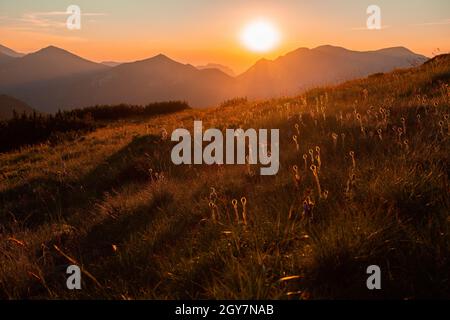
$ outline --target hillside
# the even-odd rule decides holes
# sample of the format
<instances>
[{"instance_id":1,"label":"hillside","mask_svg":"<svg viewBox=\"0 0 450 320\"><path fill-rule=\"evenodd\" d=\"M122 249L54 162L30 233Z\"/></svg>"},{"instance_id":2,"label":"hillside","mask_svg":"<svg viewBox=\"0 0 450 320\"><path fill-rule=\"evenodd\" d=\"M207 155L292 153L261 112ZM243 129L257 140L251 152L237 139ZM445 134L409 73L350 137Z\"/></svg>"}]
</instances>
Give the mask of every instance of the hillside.
<instances>
[{"instance_id":1,"label":"hillside","mask_svg":"<svg viewBox=\"0 0 450 320\"><path fill-rule=\"evenodd\" d=\"M0 298L91 299L298 299L393 299L450 298L450 214L449 182L450 140L450 59L449 55L437 57L419 67L380 74L338 85L309 90L300 96L252 102L237 100L238 104L200 110L188 110L152 118L116 121L94 131L56 144L45 143L0 155ZM170 141L170 133L177 128L192 128L194 120L203 120L203 128L280 128L280 170L276 176L259 176L258 165L174 165L169 157L174 143ZM73 263L83 266L82 290L69 291L66 287L66 266ZM382 290L366 290L366 267L377 264L382 270ZM142 73L140 65L125 64L115 68L118 76L126 67ZM170 66L188 70L192 67L175 65L163 57L158 57Z\"/></svg>"},{"instance_id":2,"label":"hillside","mask_svg":"<svg viewBox=\"0 0 450 320\"><path fill-rule=\"evenodd\" d=\"M22 113L31 114L34 110L29 106L23 102L13 97L5 95L0 95L0 121L9 119L13 117L13 113L14 111L19 115L24 114Z\"/></svg>"}]
</instances>

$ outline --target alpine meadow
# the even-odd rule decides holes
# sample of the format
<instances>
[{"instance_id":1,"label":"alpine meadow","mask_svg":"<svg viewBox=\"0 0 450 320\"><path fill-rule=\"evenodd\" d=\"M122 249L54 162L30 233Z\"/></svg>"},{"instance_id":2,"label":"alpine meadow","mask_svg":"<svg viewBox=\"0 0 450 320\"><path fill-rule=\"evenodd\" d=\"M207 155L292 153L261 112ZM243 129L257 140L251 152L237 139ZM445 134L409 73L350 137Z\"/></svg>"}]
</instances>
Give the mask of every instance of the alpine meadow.
<instances>
[{"instance_id":1,"label":"alpine meadow","mask_svg":"<svg viewBox=\"0 0 450 320\"><path fill-rule=\"evenodd\" d=\"M256 100L238 97L203 109L196 109L181 100L142 107L130 104L63 111L49 116L31 111L1 122L2 141L0 157L0 299L393 299L450 298L450 119L450 54L441 54L417 66L376 73L338 84L312 87L298 95ZM170 153L176 144L169 137L179 127L193 132L194 121L202 121L204 128L217 128L225 135L226 129L279 129L279 171L273 175L260 175L261 163L250 163L248 156L243 164L173 164ZM66 268L77 264L82 272L81 290L68 290ZM380 266L382 290L367 290L367 269L371 265ZM117 76L130 65L117 66ZM208 74L215 80L219 74Z\"/></svg>"}]
</instances>

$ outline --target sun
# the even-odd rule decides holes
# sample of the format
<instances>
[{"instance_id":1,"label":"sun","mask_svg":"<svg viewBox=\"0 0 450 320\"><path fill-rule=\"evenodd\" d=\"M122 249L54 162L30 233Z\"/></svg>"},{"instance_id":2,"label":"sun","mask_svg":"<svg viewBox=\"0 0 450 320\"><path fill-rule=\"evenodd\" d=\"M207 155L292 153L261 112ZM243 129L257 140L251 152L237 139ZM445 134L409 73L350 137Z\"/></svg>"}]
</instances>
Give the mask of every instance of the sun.
<instances>
[{"instance_id":1,"label":"sun","mask_svg":"<svg viewBox=\"0 0 450 320\"><path fill-rule=\"evenodd\" d=\"M258 19L247 24L242 31L240 37L241 42L245 46L250 50L256 52L265 52L269 51L273 49L278 45L280 38L279 32L275 26L270 22L263 19Z\"/></svg>"}]
</instances>

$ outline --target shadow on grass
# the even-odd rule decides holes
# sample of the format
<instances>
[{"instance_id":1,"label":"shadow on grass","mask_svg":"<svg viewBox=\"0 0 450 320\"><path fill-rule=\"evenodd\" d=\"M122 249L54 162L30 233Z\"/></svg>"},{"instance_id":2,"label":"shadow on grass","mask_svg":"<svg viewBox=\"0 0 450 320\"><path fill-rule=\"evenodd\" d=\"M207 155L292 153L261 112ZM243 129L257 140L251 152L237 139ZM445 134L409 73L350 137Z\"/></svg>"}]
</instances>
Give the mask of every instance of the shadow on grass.
<instances>
[{"instance_id":1,"label":"shadow on grass","mask_svg":"<svg viewBox=\"0 0 450 320\"><path fill-rule=\"evenodd\" d=\"M52 220L61 218L65 219L78 209L89 209L92 202L100 199L107 192L131 182L144 182L150 179L150 169L157 171L164 160L164 154L171 154L164 151L170 147L168 143L162 143L157 136L149 135L136 138L126 146L111 156L79 180L73 181L67 181L57 176L40 177L8 190L0 192L1 209L0 214L0 220L5 227L17 222L27 228L34 228Z\"/></svg>"}]
</instances>

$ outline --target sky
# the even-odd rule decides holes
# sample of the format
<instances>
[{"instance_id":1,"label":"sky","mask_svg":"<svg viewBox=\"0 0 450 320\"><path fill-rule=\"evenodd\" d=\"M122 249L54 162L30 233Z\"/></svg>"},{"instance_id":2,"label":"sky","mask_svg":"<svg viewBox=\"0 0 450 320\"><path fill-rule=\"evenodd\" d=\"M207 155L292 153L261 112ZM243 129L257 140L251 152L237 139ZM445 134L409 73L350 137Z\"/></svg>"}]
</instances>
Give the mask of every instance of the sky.
<instances>
[{"instance_id":1,"label":"sky","mask_svg":"<svg viewBox=\"0 0 450 320\"><path fill-rule=\"evenodd\" d=\"M52 44L94 61L133 61L147 58L162 53L180 62L198 65L216 62L230 67L239 74L261 58L273 59L301 47L311 48L326 44L336 45L355 50L371 50L396 46L403 46L430 57L437 53L450 52L450 0L369 0L319 0L315 1L305 0L213 0L125 0L0 0L0 43L17 51L29 53ZM252 52L239 39L246 24L258 19L263 19L273 24L280 36L278 46L266 52ZM81 30L70 30L65 26L68 16L65 12L69 5L78 5L81 10ZM369 30L366 26L368 15L366 11L369 5L378 5L381 10L381 30Z\"/></svg>"}]
</instances>

